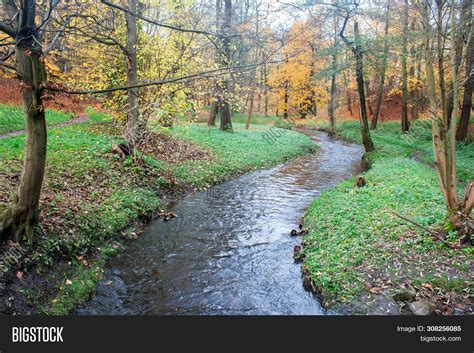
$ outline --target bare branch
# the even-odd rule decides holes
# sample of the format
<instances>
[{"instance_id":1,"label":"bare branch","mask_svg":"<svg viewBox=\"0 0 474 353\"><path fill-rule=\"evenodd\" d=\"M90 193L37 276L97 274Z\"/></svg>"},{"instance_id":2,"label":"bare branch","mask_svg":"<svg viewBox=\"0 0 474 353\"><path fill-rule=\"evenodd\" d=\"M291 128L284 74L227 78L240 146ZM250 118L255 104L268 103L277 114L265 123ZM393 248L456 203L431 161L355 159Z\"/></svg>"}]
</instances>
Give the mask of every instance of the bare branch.
<instances>
[{"instance_id":1,"label":"bare branch","mask_svg":"<svg viewBox=\"0 0 474 353\"><path fill-rule=\"evenodd\" d=\"M0 66L2 66L8 69L16 72L17 70L15 66L9 64L2 60L0 60Z\"/></svg>"}]
</instances>

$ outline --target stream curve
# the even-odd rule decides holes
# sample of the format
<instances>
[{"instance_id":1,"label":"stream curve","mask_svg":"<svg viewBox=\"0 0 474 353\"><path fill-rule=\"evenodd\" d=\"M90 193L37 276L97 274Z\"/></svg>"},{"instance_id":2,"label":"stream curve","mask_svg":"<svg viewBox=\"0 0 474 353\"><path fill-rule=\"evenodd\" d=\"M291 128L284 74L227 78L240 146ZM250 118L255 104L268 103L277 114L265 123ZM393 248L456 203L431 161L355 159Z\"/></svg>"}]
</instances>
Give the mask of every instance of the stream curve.
<instances>
[{"instance_id":1,"label":"stream curve","mask_svg":"<svg viewBox=\"0 0 474 353\"><path fill-rule=\"evenodd\" d=\"M361 171L361 157L364 150L359 146L331 138L326 133L319 132L310 134L320 148L317 152L267 170L259 170L215 186L207 191L192 194L180 200L169 210L178 216L166 222L159 219L149 223L140 237L129 244L126 250L107 264L104 278L100 283L95 297L77 309L76 314L83 315L136 314L261 315L319 315L325 313L318 300L302 286L300 265L293 262L293 246L301 242L299 237L290 237L290 231L298 228L305 209L324 190Z\"/></svg>"}]
</instances>

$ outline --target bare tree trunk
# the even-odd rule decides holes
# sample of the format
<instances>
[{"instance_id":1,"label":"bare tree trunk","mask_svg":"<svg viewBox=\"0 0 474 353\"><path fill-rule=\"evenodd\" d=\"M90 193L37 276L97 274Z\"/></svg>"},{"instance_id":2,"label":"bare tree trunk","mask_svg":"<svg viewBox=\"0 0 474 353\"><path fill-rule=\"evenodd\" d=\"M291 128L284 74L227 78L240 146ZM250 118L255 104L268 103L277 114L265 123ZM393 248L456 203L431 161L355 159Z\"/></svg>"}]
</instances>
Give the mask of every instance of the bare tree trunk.
<instances>
[{"instance_id":1,"label":"bare tree trunk","mask_svg":"<svg viewBox=\"0 0 474 353\"><path fill-rule=\"evenodd\" d=\"M370 135L366 105L364 81L363 68L363 63L362 50L360 44L360 39L358 22L356 20L354 24L355 45L349 42L344 35L344 30L349 18L348 15L345 19L343 27L340 33L341 38L352 51L356 59L356 77L360 106L360 126L362 141L365 148L366 152L370 152L374 150L374 145Z\"/></svg>"},{"instance_id":2,"label":"bare tree trunk","mask_svg":"<svg viewBox=\"0 0 474 353\"><path fill-rule=\"evenodd\" d=\"M333 20L334 32L334 41L333 46L331 71L332 71L331 76L330 99L328 106L328 111L331 133L335 133L335 114L336 92L336 82L337 60L337 51L336 53L338 43L337 38L338 40L338 35L337 31L339 26L335 16Z\"/></svg>"},{"instance_id":3,"label":"bare tree trunk","mask_svg":"<svg viewBox=\"0 0 474 353\"><path fill-rule=\"evenodd\" d=\"M473 15L472 8L472 0L463 0L462 13L466 16L464 30L464 39L468 40L465 65L465 73L464 94L459 124L456 135L457 142L458 141L466 140L469 127L470 118L472 106L472 98L474 79L474 64L473 66L474 51L473 38L469 36L470 31L474 29L472 22L473 21L472 16Z\"/></svg>"},{"instance_id":4,"label":"bare tree trunk","mask_svg":"<svg viewBox=\"0 0 474 353\"><path fill-rule=\"evenodd\" d=\"M336 132L335 131L335 109L336 89L336 76L335 72L334 72L331 77L330 99L330 101L328 107L328 112L330 123L330 128L332 133Z\"/></svg>"},{"instance_id":5,"label":"bare tree trunk","mask_svg":"<svg viewBox=\"0 0 474 353\"><path fill-rule=\"evenodd\" d=\"M221 101L220 103L221 92L218 81L215 81L213 89L214 93L214 99L211 100L210 111L208 121L208 126L213 127L211 126L216 126L216 122L217 114L219 114ZM216 27L220 30L221 17L222 7L222 0L216 0ZM219 49L216 49L216 52L214 56L215 62L221 64L221 60L220 56ZM221 38L218 38L219 43Z\"/></svg>"},{"instance_id":6,"label":"bare tree trunk","mask_svg":"<svg viewBox=\"0 0 474 353\"><path fill-rule=\"evenodd\" d=\"M370 115L373 117L374 113L372 106L371 99L372 93L370 88L370 84L368 80L364 80L365 85L366 89L367 103L367 107Z\"/></svg>"},{"instance_id":7,"label":"bare tree trunk","mask_svg":"<svg viewBox=\"0 0 474 353\"><path fill-rule=\"evenodd\" d=\"M447 100L446 91L445 76L444 59L444 55L445 37L443 31L443 8L446 1L444 0L436 0L437 8L437 22L436 20L437 28L437 36L438 44L437 48L438 56L438 74L440 90L441 104L443 115L443 120L447 119Z\"/></svg>"},{"instance_id":8,"label":"bare tree trunk","mask_svg":"<svg viewBox=\"0 0 474 353\"><path fill-rule=\"evenodd\" d=\"M284 112L283 117L284 119L288 119L288 115L289 105L288 107L289 99L289 94L288 89L289 91L289 84L287 80L285 83L284 90L285 88L284 95Z\"/></svg>"},{"instance_id":9,"label":"bare tree trunk","mask_svg":"<svg viewBox=\"0 0 474 353\"><path fill-rule=\"evenodd\" d=\"M459 202L456 185L457 181L456 174L456 137L459 109L459 105L454 103L452 118L448 124L447 105L442 106L443 110L442 120L438 116L438 109L436 97L435 78L434 74L432 49L430 43L431 33L429 3L425 2L421 7L423 26L423 36L426 71L426 81L427 93L429 101L432 124L433 145L435 164L440 188L444 197L448 210L460 210L463 215L468 216L471 212L474 205L474 184L472 181L468 183L463 201ZM453 90L453 100L457 102L459 95L459 70L456 70L456 25L451 26L451 63ZM437 31L437 36L443 36L443 39L438 38L438 45L444 40L444 36L439 27L443 25L439 20L441 17L438 12ZM451 24L456 22L455 2L451 1ZM467 49L467 45L465 45L461 53L466 53ZM439 51L444 49L438 47L438 55L440 55Z\"/></svg>"},{"instance_id":10,"label":"bare tree trunk","mask_svg":"<svg viewBox=\"0 0 474 353\"><path fill-rule=\"evenodd\" d=\"M254 104L254 96L255 92L253 88L250 95L250 99L249 108L247 111L246 121L245 128L246 129L248 130L250 125L251 117L253 112Z\"/></svg>"},{"instance_id":11,"label":"bare tree trunk","mask_svg":"<svg viewBox=\"0 0 474 353\"><path fill-rule=\"evenodd\" d=\"M24 163L19 186L12 202L0 218L0 237L4 240L11 237L18 242L25 236L31 244L34 240L34 229L38 221L38 214L39 200L45 171L46 159L47 134L45 116L42 98L44 93L43 85L46 80L46 72L41 50L41 45L38 40L35 19L36 0L22 0L18 16L18 32L16 40L17 75L23 86L21 91L26 131L26 137ZM28 33L24 37L22 33Z\"/></svg>"},{"instance_id":12,"label":"bare tree trunk","mask_svg":"<svg viewBox=\"0 0 474 353\"><path fill-rule=\"evenodd\" d=\"M377 96L376 108L374 114L372 118L370 129L374 130L377 128L378 118L380 113L381 103L382 103L386 71L387 67L388 51L389 47L388 42L388 38L390 19L390 13L389 15L390 7L390 2L387 2L386 10L385 15L386 15L386 19L384 33L384 44L383 55L382 70L380 74L380 83Z\"/></svg>"},{"instance_id":13,"label":"bare tree trunk","mask_svg":"<svg viewBox=\"0 0 474 353\"><path fill-rule=\"evenodd\" d=\"M353 116L352 103L351 98L350 91L348 87L348 81L345 73L343 70L343 75L344 85L346 88L346 95L347 109L350 113L351 116Z\"/></svg>"},{"instance_id":14,"label":"bare tree trunk","mask_svg":"<svg viewBox=\"0 0 474 353\"><path fill-rule=\"evenodd\" d=\"M264 89L264 116L267 117L268 117L269 100L268 99L268 79L266 62L263 66L263 71Z\"/></svg>"},{"instance_id":15,"label":"bare tree trunk","mask_svg":"<svg viewBox=\"0 0 474 353\"><path fill-rule=\"evenodd\" d=\"M229 65L231 56L230 53L230 39L229 35L231 26L232 14L232 4L231 0L224 0L224 19L222 25L223 40L222 41L222 48L225 65ZM228 98L230 87L229 79L225 78L222 82L222 100L220 110L220 131L232 131L231 115L230 106Z\"/></svg>"},{"instance_id":16,"label":"bare tree trunk","mask_svg":"<svg viewBox=\"0 0 474 353\"><path fill-rule=\"evenodd\" d=\"M208 122L208 126L216 126L216 118L219 111L219 106L218 97L216 102L216 100L214 100L212 101L210 107L210 112Z\"/></svg>"},{"instance_id":17,"label":"bare tree trunk","mask_svg":"<svg viewBox=\"0 0 474 353\"><path fill-rule=\"evenodd\" d=\"M409 131L408 108L408 86L407 60L408 52L407 48L408 36L408 0L405 0L404 3L403 28L402 45L402 115L401 128L403 133Z\"/></svg>"},{"instance_id":18,"label":"bare tree trunk","mask_svg":"<svg viewBox=\"0 0 474 353\"><path fill-rule=\"evenodd\" d=\"M127 12L126 14L126 45L128 58L127 77L127 84L131 87L136 86L138 82L137 47L137 17ZM125 138L128 144L133 147L140 141L140 121L138 88L130 88L128 91L128 104L127 121L125 133ZM128 7L130 12L137 13L137 0L128 0Z\"/></svg>"}]
</instances>

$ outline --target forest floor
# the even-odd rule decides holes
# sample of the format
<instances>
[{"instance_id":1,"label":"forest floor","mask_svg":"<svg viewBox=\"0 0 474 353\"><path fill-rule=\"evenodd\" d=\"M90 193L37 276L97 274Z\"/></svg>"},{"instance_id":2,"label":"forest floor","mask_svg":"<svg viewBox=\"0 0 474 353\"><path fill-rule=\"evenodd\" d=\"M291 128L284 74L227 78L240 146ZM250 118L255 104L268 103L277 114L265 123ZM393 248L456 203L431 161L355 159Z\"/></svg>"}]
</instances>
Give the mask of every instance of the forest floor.
<instances>
[{"instance_id":1,"label":"forest floor","mask_svg":"<svg viewBox=\"0 0 474 353\"><path fill-rule=\"evenodd\" d=\"M169 129L154 128L146 143L140 148L144 166L137 166L130 157L124 160L111 152L112 145L123 141L106 114L88 110L89 121L50 129L48 137L47 166L40 204L40 237L34 249L11 243L2 245L2 259L14 259L2 262L4 275L0 274L0 312L28 314L35 313L64 314L72 312L77 303L89 299L102 275L102 268L108 258L120 250L124 240L139 237L141 223L155 216L169 217L164 211L166 200L184 193L202 189L245 172L274 165L315 150L316 146L309 137L295 132L283 133L277 145L267 144L262 135L268 126L252 126L250 130L244 130L242 124L234 124L235 133L230 134L199 124L188 124ZM0 212L11 198L17 186L21 170L25 135L0 139ZM59 121L67 116L57 112ZM9 129L19 129L16 125Z\"/></svg>"},{"instance_id":2,"label":"forest floor","mask_svg":"<svg viewBox=\"0 0 474 353\"><path fill-rule=\"evenodd\" d=\"M472 314L474 309L473 246L458 248L458 240L449 223L444 222L446 210L433 166L433 157L431 147L431 130L424 121L415 123L409 136L402 136L399 122L387 122L371 133L377 150L364 156L372 167L363 175L366 182L364 187L356 187L357 178L353 178L324 193L310 205L306 213L304 224L309 233L303 238L302 267L305 286L322 297L324 305L340 312L369 314L405 313ZM458 161L457 166L460 191L467 180L474 180L474 143L466 144L460 143L458 147ZM360 143L359 121L345 121L337 126L337 135L345 139ZM443 229L447 235L443 242L434 239L428 232L401 219L391 212L397 213L433 230ZM318 126L324 128L328 126L325 122Z\"/></svg>"}]
</instances>

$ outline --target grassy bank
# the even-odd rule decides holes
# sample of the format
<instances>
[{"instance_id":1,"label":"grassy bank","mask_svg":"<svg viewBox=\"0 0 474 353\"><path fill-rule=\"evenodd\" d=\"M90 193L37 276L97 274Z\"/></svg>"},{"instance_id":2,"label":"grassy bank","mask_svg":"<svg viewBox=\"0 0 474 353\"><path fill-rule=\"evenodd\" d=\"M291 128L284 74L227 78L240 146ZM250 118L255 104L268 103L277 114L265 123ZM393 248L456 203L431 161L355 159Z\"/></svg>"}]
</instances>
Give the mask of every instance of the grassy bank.
<instances>
[{"instance_id":1,"label":"grassy bank","mask_svg":"<svg viewBox=\"0 0 474 353\"><path fill-rule=\"evenodd\" d=\"M399 306L405 310L409 302L423 300L433 304L433 308L444 314L464 312L472 305L473 293L472 262L473 256L472 248L452 249L447 244L455 244L456 235L444 221L446 210L434 170L430 165L432 159L429 129L419 130L411 143L401 138L398 123L384 123L380 131L373 131L373 138L378 150L365 156L372 162L372 167L364 176L367 182L365 187L357 187L353 178L324 193L310 205L305 216L305 226L309 232L304 238L304 253L303 270L307 281L314 291L323 295L325 305L345 307L357 312L391 312ZM458 175L463 181L474 178L474 144L459 147ZM445 228L448 233L446 243L435 241L427 232L404 221L391 212L396 212L422 225L433 229ZM360 142L358 122L349 121L338 126L338 135ZM355 306L350 303L355 301L364 302Z\"/></svg>"},{"instance_id":2,"label":"grassy bank","mask_svg":"<svg viewBox=\"0 0 474 353\"><path fill-rule=\"evenodd\" d=\"M33 251L29 251L21 266L14 266L11 272L9 288L22 294L17 306L19 313L39 312L62 314L70 312L77 303L88 298L101 276L101 268L109 256L115 255L123 239L136 237L139 232L129 227L138 219L149 219L161 206L160 196L170 192L170 188L199 189L248 171L276 164L305 153L316 147L308 136L292 132L284 133L275 145L270 145L263 139L262 132L269 127L257 127L245 132L237 123L234 134L225 133L199 125L182 126L172 130L153 135L143 150L147 168L137 167L129 156L125 161L110 152L113 142L122 142L115 130L106 124L95 124L108 120L103 115L89 112L90 122L53 129L49 130L47 158L47 170L41 198L40 211L41 236ZM0 203L6 204L11 198L18 183L25 140L24 135L0 140Z\"/></svg>"},{"instance_id":3,"label":"grassy bank","mask_svg":"<svg viewBox=\"0 0 474 353\"><path fill-rule=\"evenodd\" d=\"M25 126L23 112L21 107L12 106L8 105L0 104L0 135L8 133L13 131L24 130ZM61 123L68 121L72 118L72 114L65 113L47 109L46 112L46 117L47 125L49 126Z\"/></svg>"}]
</instances>

